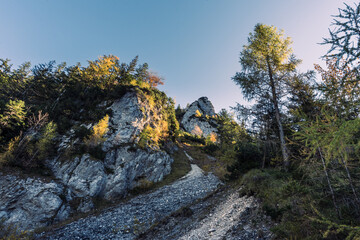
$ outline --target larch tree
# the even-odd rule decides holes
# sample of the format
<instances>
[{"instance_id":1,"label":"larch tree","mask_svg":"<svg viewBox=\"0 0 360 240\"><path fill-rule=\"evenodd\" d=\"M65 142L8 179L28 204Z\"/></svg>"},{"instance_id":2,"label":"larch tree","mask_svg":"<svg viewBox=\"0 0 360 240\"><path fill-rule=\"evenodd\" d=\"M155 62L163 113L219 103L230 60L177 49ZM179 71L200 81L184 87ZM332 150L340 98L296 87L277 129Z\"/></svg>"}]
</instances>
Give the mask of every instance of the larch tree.
<instances>
[{"instance_id":1,"label":"larch tree","mask_svg":"<svg viewBox=\"0 0 360 240\"><path fill-rule=\"evenodd\" d=\"M255 100L258 102L266 100L270 101L274 110L279 133L281 150L283 159L283 167L287 170L290 164L288 150L286 144L283 126L281 118L281 99L286 93L286 83L301 61L296 59L292 53L290 46L292 42L289 37L284 37L283 31L279 30L275 27L262 24L256 24L254 32L249 35L248 40L248 44L244 46L240 56L240 63L242 67L242 72L237 72L233 79L234 82L239 85L244 95L247 100Z\"/></svg>"},{"instance_id":2,"label":"larch tree","mask_svg":"<svg viewBox=\"0 0 360 240\"><path fill-rule=\"evenodd\" d=\"M324 39L323 44L330 45L330 48L325 56L322 57L333 59L331 58L337 58L337 64L342 60L346 61L345 68L349 65L359 71L360 45L360 3L354 3L354 8L344 2L345 8L339 8L339 14L334 16L332 27L329 31L330 37Z\"/></svg>"}]
</instances>

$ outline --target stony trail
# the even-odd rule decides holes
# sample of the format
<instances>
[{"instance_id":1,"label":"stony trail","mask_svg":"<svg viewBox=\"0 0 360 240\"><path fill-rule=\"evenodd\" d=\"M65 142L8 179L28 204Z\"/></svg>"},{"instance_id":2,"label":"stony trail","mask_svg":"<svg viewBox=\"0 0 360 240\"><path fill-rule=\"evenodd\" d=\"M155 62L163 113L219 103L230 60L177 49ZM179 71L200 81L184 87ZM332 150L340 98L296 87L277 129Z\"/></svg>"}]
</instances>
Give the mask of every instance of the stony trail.
<instances>
[{"instance_id":1,"label":"stony trail","mask_svg":"<svg viewBox=\"0 0 360 240\"><path fill-rule=\"evenodd\" d=\"M191 170L187 175L170 185L161 188L151 193L138 196L121 205L108 209L96 216L90 216L71 223L61 228L55 230L49 233L43 233L36 236L39 239L131 239L135 239L138 234L146 230L153 224L159 221L177 210L190 204L199 199L203 198L218 188L221 183L212 173L206 174L195 164L191 164Z\"/></svg>"},{"instance_id":2,"label":"stony trail","mask_svg":"<svg viewBox=\"0 0 360 240\"><path fill-rule=\"evenodd\" d=\"M165 219L155 226L139 236L137 240L176 240L180 239L185 240L214 240L218 239L225 240L269 240L275 238L270 229L274 224L268 216L264 215L259 205L259 201L252 197L244 196L240 196L238 189L227 186L223 186L215 192L204 199L198 201L179 212L173 214Z\"/></svg>"},{"instance_id":3,"label":"stony trail","mask_svg":"<svg viewBox=\"0 0 360 240\"><path fill-rule=\"evenodd\" d=\"M252 197L245 197L247 196L240 197L238 191L236 191L231 193L227 196L212 209L206 218L202 219L203 220L193 222L191 230L188 231L177 239L182 240L220 240L224 239L231 240L229 239L237 240L260 239L271 239L272 235L264 219L256 225L252 224L254 218L264 217L262 216L257 216L258 202Z\"/></svg>"}]
</instances>

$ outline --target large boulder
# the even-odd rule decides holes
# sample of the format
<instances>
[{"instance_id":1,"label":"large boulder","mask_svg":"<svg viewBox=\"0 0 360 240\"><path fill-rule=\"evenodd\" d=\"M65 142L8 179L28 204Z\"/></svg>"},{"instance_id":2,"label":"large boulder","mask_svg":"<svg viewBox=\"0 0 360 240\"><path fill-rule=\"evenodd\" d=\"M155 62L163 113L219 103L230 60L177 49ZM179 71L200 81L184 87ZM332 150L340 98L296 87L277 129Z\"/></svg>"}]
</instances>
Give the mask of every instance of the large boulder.
<instances>
[{"instance_id":1,"label":"large boulder","mask_svg":"<svg viewBox=\"0 0 360 240\"><path fill-rule=\"evenodd\" d=\"M105 167L110 172L107 176L107 180L104 193L104 197L109 200L115 197L124 196L128 190L138 186L142 184L144 180L151 182L158 182L164 179L162 178L171 172L171 164L173 160L166 152L149 150L135 149L128 146L108 152L105 161Z\"/></svg>"},{"instance_id":2,"label":"large boulder","mask_svg":"<svg viewBox=\"0 0 360 240\"><path fill-rule=\"evenodd\" d=\"M56 159L50 162L49 161L49 166L53 172L55 177L71 190L72 195L76 197L96 197L100 195L104 188L106 183L106 175L104 167L104 163L98 160L94 160L87 154L85 154L81 157L75 157L74 159L66 161L60 161Z\"/></svg>"},{"instance_id":3,"label":"large boulder","mask_svg":"<svg viewBox=\"0 0 360 240\"><path fill-rule=\"evenodd\" d=\"M53 181L47 182L44 180L38 178L28 177L23 177L12 175L7 175L0 173L0 219L3 219L3 224L22 229L34 229L38 227L42 227L58 221L61 221L67 218L71 212L70 206L67 203L65 197L67 194L66 190L64 186Z\"/></svg>"},{"instance_id":4,"label":"large boulder","mask_svg":"<svg viewBox=\"0 0 360 240\"><path fill-rule=\"evenodd\" d=\"M207 97L201 97L196 101L189 105L185 112L181 121L181 125L185 131L200 136L206 137L212 134L217 135L218 130L217 129L217 121L213 118L216 114L214 108L212 104Z\"/></svg>"},{"instance_id":5,"label":"large boulder","mask_svg":"<svg viewBox=\"0 0 360 240\"><path fill-rule=\"evenodd\" d=\"M101 161L94 159L89 155L85 154L81 157L77 157L71 161L62 161L54 160L49 165L57 179L70 189L73 198L81 198L81 207L77 210L88 209L83 207L83 201L90 205L92 204L88 199L95 197L103 197L111 201L113 198L125 196L129 190L141 184L142 180L146 180L152 182L159 182L165 176L171 172L171 164L173 160L166 152L160 151L137 149L130 146L126 146L108 151L105 160Z\"/></svg>"}]
</instances>

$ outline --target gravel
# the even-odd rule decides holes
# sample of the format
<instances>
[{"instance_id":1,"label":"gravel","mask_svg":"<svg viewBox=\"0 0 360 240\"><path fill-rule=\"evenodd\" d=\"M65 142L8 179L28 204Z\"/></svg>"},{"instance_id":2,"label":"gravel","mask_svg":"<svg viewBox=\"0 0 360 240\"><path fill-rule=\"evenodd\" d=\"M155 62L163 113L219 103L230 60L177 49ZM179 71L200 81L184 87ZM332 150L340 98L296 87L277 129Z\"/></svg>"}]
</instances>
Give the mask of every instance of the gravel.
<instances>
[{"instance_id":1,"label":"gravel","mask_svg":"<svg viewBox=\"0 0 360 240\"><path fill-rule=\"evenodd\" d=\"M174 213L170 216L163 220L158 224L139 236L138 240L163 240L174 239L199 240L206 239L213 240L217 239L236 240L247 240L251 239L266 240L273 239L274 235L270 230L274 224L269 217L265 215L262 211L258 200L253 197L239 196L239 189L227 186L219 188L216 192L190 205L179 212Z\"/></svg>"},{"instance_id":2,"label":"gravel","mask_svg":"<svg viewBox=\"0 0 360 240\"><path fill-rule=\"evenodd\" d=\"M203 198L218 188L221 183L212 173L205 174L196 164L191 164L191 170L187 175L170 185L161 188L151 193L138 196L125 203L107 210L96 216L90 216L71 223L63 227L47 233L41 233L35 237L39 239L130 239L134 239L141 233L150 228L153 224L158 222L168 216L172 213L190 204L199 199Z\"/></svg>"},{"instance_id":3,"label":"gravel","mask_svg":"<svg viewBox=\"0 0 360 240\"><path fill-rule=\"evenodd\" d=\"M232 240L265 239L271 239L273 235L270 230L271 223L269 219L258 211L259 205L255 198L246 196L240 197L238 191L233 191L213 208L211 212L203 219L194 224L193 223L193 228L177 239L182 240L219 240L223 239Z\"/></svg>"}]
</instances>

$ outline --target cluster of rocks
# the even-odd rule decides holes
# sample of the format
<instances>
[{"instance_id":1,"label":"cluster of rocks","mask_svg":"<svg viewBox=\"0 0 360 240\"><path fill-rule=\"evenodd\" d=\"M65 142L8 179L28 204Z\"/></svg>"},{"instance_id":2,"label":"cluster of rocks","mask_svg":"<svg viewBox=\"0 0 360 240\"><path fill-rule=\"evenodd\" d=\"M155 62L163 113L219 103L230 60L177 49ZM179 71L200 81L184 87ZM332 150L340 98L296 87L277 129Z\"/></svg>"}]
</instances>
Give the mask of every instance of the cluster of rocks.
<instances>
[{"instance_id":1,"label":"cluster of rocks","mask_svg":"<svg viewBox=\"0 0 360 240\"><path fill-rule=\"evenodd\" d=\"M64 185L54 181L48 181L44 179L27 177L25 178L14 175L7 175L0 173L0 219L4 220L3 224L16 224L21 229L32 229L43 226L45 223L62 220L68 217L70 213L69 207L63 197L67 194L67 190Z\"/></svg>"},{"instance_id":2,"label":"cluster of rocks","mask_svg":"<svg viewBox=\"0 0 360 240\"><path fill-rule=\"evenodd\" d=\"M170 185L165 186L151 193L138 196L121 205L107 210L99 215L87 217L71 223L59 229L49 232L40 234L35 237L45 239L115 239L135 239L143 232L172 213L190 204L199 199L203 198L216 189L221 183L212 173L206 174L196 165L192 164L192 169L187 175Z\"/></svg>"}]
</instances>

